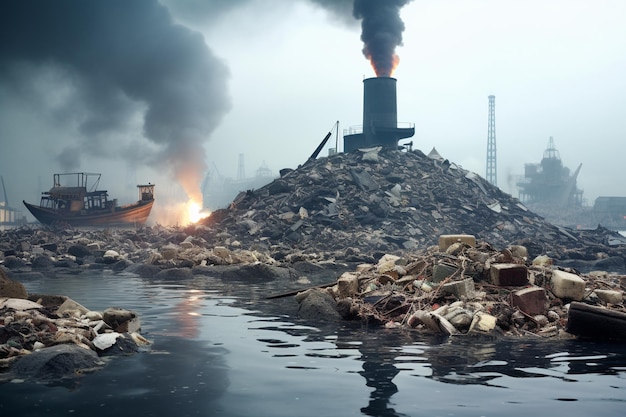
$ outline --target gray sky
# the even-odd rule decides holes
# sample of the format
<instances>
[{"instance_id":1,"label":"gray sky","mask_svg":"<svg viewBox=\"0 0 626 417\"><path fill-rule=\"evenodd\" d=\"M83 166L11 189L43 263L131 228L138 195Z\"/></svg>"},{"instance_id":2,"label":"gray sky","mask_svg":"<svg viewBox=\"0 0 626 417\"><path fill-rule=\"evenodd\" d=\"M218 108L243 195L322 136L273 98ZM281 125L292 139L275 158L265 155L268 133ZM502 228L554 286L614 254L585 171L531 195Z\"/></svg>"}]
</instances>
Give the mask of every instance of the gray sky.
<instances>
[{"instance_id":1,"label":"gray sky","mask_svg":"<svg viewBox=\"0 0 626 417\"><path fill-rule=\"evenodd\" d=\"M206 168L216 166L222 175L236 177L239 154L244 154L246 173L251 176L264 161L273 172L303 163L337 120L341 130L362 123L362 80L375 74L363 55L360 23L351 17L351 1L300 0L162 1L170 10L148 0L134 2L116 1L113 9L102 6L76 11L76 31L85 34L78 40L63 26L53 24L66 18L49 10L40 18L12 16L13 1L2 1L0 39L0 174L4 177L11 205L21 207L21 199L37 202L39 191L50 188L52 173L69 170L103 172L102 185L121 200L135 200L134 184L150 181L157 184L157 199L172 194L184 195L174 177L183 168L172 155ZM514 177L523 173L525 162L539 162L551 135L565 165L573 171L582 162L578 183L590 205L598 195L626 195L620 170L626 151L626 3L621 0L446 0L414 0L401 7L403 45L395 49L401 61L394 75L398 80L398 121L415 123L414 147L428 153L434 146L444 157L484 176L487 139L488 95L496 95L498 186L517 197ZM116 18L115 7L120 9L125 19Z\"/></svg>"}]
</instances>

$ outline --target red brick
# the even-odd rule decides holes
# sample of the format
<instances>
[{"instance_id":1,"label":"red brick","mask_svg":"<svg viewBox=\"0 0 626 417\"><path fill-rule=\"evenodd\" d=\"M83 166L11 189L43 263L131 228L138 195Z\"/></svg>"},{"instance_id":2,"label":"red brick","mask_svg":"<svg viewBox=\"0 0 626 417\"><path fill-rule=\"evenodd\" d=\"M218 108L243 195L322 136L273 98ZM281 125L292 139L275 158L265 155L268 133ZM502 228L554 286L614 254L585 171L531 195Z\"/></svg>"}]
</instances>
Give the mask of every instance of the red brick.
<instances>
[{"instance_id":1,"label":"red brick","mask_svg":"<svg viewBox=\"0 0 626 417\"><path fill-rule=\"evenodd\" d=\"M493 264L490 268L490 273L492 284L499 286L523 286L528 284L528 272L525 265L515 264Z\"/></svg>"},{"instance_id":2,"label":"red brick","mask_svg":"<svg viewBox=\"0 0 626 417\"><path fill-rule=\"evenodd\" d=\"M530 287L517 291L512 294L512 305L520 308L520 310L530 315L544 314L546 310L546 302L547 300L545 290L540 287Z\"/></svg>"}]
</instances>

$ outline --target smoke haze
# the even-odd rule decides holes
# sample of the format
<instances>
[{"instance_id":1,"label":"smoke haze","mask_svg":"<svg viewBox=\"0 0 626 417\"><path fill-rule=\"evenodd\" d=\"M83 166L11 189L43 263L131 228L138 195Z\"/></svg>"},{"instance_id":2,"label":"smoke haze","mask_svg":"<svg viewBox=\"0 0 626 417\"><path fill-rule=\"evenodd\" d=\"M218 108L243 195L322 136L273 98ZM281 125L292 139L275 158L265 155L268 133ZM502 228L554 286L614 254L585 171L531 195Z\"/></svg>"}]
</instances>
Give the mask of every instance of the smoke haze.
<instances>
[{"instance_id":1,"label":"smoke haze","mask_svg":"<svg viewBox=\"0 0 626 417\"><path fill-rule=\"evenodd\" d=\"M167 9L153 0L135 0L131 2L115 0L67 0L59 2L25 0L13 2L2 11L0 22L0 74L3 84L14 91L27 92L32 100L49 101L59 123L73 123L80 134L81 143L68 143L55 157L63 171L79 169L81 155L109 156L127 159L133 163L150 163L158 169L170 171L182 184L190 197L199 198L199 185L206 167L203 143L220 122L230 106L226 85L229 73L227 68L208 48L201 35L173 22ZM127 138L111 144L113 133L127 129L134 110L143 108L142 130L149 143L137 138L129 143ZM44 80L41 89L33 88L31 84L34 77ZM52 97L60 89L64 94Z\"/></svg>"},{"instance_id":2,"label":"smoke haze","mask_svg":"<svg viewBox=\"0 0 626 417\"><path fill-rule=\"evenodd\" d=\"M615 170L620 166L626 127L623 116L626 62L626 28L618 19L626 13L624 2L601 0L590 6L584 2L495 0L434 2L327 0L85 0L5 0L0 3L0 169L13 207L22 199L39 201L40 192L50 189L52 173L77 170L103 172L103 187L127 203L136 198L136 183L157 182L157 206L163 205L167 195L179 202L185 198L175 177L193 177L185 188L198 190L208 166L224 177L235 178L238 154L245 154L248 174L265 161L272 172L304 162L335 121L340 119L343 129L361 121L362 78L371 77L370 63L363 59L362 50L377 56L375 45L387 46L381 54L385 68L402 42L402 64L397 70L399 120L415 122L417 146L427 154L434 146L446 158L482 175L484 168L488 94L497 95L498 177L511 178L505 191L516 194L515 183L526 162L539 162L549 136L553 136L566 166L584 165L578 181L590 204L597 195L623 195L623 187Z\"/></svg>"}]
</instances>

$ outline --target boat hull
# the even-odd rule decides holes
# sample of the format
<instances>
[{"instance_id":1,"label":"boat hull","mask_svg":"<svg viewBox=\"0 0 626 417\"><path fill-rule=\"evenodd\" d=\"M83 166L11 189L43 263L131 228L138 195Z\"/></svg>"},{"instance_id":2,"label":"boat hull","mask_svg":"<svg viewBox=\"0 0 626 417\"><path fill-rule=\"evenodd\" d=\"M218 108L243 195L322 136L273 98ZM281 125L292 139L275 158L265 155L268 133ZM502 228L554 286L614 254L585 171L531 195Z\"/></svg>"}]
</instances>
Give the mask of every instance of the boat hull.
<instances>
[{"instance_id":1,"label":"boat hull","mask_svg":"<svg viewBox=\"0 0 626 417\"><path fill-rule=\"evenodd\" d=\"M143 225L149 216L154 200L140 201L136 203L125 206L117 207L113 210L101 210L84 213L69 214L37 206L23 201L26 207L37 220L43 224L49 225L66 223L74 227L89 227L130 226Z\"/></svg>"}]
</instances>

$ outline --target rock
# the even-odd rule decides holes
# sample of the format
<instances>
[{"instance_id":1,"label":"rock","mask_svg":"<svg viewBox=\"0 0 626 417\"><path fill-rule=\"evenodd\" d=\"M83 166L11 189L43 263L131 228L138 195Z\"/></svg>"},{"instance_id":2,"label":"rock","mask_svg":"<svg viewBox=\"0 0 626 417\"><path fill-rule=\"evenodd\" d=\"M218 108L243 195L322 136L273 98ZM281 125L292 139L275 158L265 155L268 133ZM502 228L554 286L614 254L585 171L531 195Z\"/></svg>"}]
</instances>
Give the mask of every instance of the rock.
<instances>
[{"instance_id":1,"label":"rock","mask_svg":"<svg viewBox=\"0 0 626 417\"><path fill-rule=\"evenodd\" d=\"M135 263L127 266L124 272L138 275L138 276L147 278L156 276L160 272L160 268L155 265L151 265L140 263Z\"/></svg>"},{"instance_id":2,"label":"rock","mask_svg":"<svg viewBox=\"0 0 626 417\"><path fill-rule=\"evenodd\" d=\"M82 244L76 244L71 246L67 248L67 253L72 255L78 258L84 258L84 257L92 255L92 253L90 249L86 246Z\"/></svg>"},{"instance_id":3,"label":"rock","mask_svg":"<svg viewBox=\"0 0 626 417\"><path fill-rule=\"evenodd\" d=\"M53 268L54 264L54 262L48 256L44 255L37 255L32 261L32 268L37 269L49 269Z\"/></svg>"},{"instance_id":4,"label":"rock","mask_svg":"<svg viewBox=\"0 0 626 417\"><path fill-rule=\"evenodd\" d=\"M292 273L288 268L269 265L258 262L253 264L233 265L211 265L204 268L206 273L223 279L228 279L237 281L256 282L265 282L280 279L288 279L292 277Z\"/></svg>"},{"instance_id":5,"label":"rock","mask_svg":"<svg viewBox=\"0 0 626 417\"><path fill-rule=\"evenodd\" d=\"M83 372L96 370L104 365L95 352L72 344L67 344L63 345L58 345L38 350L28 355L20 357L11 368L11 373L14 377L22 379L35 379L38 381L49 381L76 376Z\"/></svg>"},{"instance_id":6,"label":"rock","mask_svg":"<svg viewBox=\"0 0 626 417\"><path fill-rule=\"evenodd\" d=\"M124 333L130 333L139 331L140 327L140 320L138 316L134 311L114 307L110 308L107 308L102 314L104 322L117 332Z\"/></svg>"},{"instance_id":7,"label":"rock","mask_svg":"<svg viewBox=\"0 0 626 417\"><path fill-rule=\"evenodd\" d=\"M112 264L118 261L120 257L120 254L116 251L112 250L108 250L103 254L104 263L108 264Z\"/></svg>"},{"instance_id":8,"label":"rock","mask_svg":"<svg viewBox=\"0 0 626 417\"><path fill-rule=\"evenodd\" d=\"M121 259L111 264L110 269L115 272L120 272L126 270L127 267L133 263L125 259Z\"/></svg>"},{"instance_id":9,"label":"rock","mask_svg":"<svg viewBox=\"0 0 626 417\"><path fill-rule=\"evenodd\" d=\"M26 266L26 262L22 259L12 255L10 256L5 256L3 264L6 268L11 269L17 269L22 268Z\"/></svg>"},{"instance_id":10,"label":"rock","mask_svg":"<svg viewBox=\"0 0 626 417\"><path fill-rule=\"evenodd\" d=\"M189 279L193 278L193 273L190 268L170 268L168 269L164 269L158 272L154 277L156 279L171 279L180 280Z\"/></svg>"},{"instance_id":11,"label":"rock","mask_svg":"<svg viewBox=\"0 0 626 417\"><path fill-rule=\"evenodd\" d=\"M316 322L333 321L341 320L342 317L336 309L336 304L334 300L327 292L317 289L307 290L306 293L298 298L300 303L298 311L298 315L302 318Z\"/></svg>"},{"instance_id":12,"label":"rock","mask_svg":"<svg viewBox=\"0 0 626 417\"><path fill-rule=\"evenodd\" d=\"M170 260L175 259L178 255L179 251L179 247L175 245L172 244L161 247L159 251L164 260Z\"/></svg>"},{"instance_id":13,"label":"rock","mask_svg":"<svg viewBox=\"0 0 626 417\"><path fill-rule=\"evenodd\" d=\"M121 334L118 333L119 336L116 338L114 343L110 346L104 349L99 352L101 356L126 355L134 353L138 351L139 349L138 345L134 337L127 333Z\"/></svg>"},{"instance_id":14,"label":"rock","mask_svg":"<svg viewBox=\"0 0 626 417\"><path fill-rule=\"evenodd\" d=\"M1 267L0 269L0 297L15 298L27 298L27 292L23 284L17 281L11 280L7 275Z\"/></svg>"}]
</instances>

